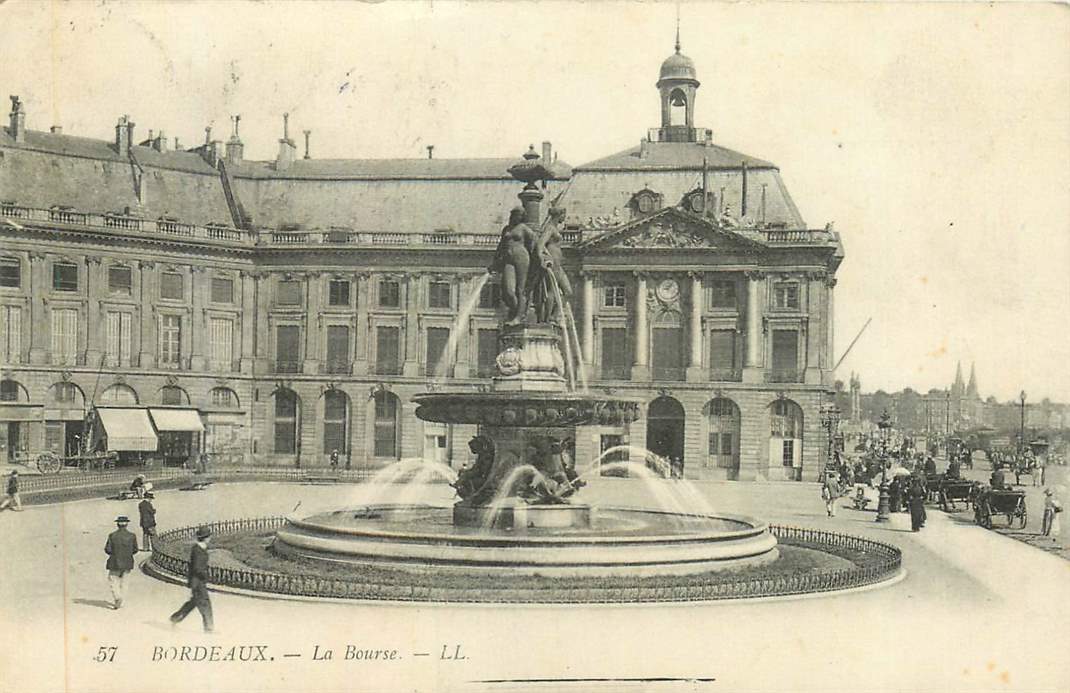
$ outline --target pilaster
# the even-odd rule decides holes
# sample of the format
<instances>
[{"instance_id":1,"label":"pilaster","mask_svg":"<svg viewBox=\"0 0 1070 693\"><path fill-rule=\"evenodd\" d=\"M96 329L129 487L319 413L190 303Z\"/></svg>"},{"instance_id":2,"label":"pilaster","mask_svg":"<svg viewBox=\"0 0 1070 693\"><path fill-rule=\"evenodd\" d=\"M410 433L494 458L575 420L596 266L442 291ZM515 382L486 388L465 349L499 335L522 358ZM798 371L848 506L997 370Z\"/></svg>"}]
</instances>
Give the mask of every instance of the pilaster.
<instances>
[{"instance_id":1,"label":"pilaster","mask_svg":"<svg viewBox=\"0 0 1070 693\"><path fill-rule=\"evenodd\" d=\"M648 350L650 335L648 320L648 307L647 274L636 271L634 307L635 323L634 363L631 376L631 381L649 381L651 376L649 365L649 354Z\"/></svg>"},{"instance_id":2,"label":"pilaster","mask_svg":"<svg viewBox=\"0 0 1070 693\"><path fill-rule=\"evenodd\" d=\"M157 332L153 307L153 297L156 293L157 283L156 262L143 260L139 262L141 290L140 297L140 338L138 363L141 368L150 368L155 366L156 340Z\"/></svg>"},{"instance_id":3,"label":"pilaster","mask_svg":"<svg viewBox=\"0 0 1070 693\"><path fill-rule=\"evenodd\" d=\"M48 285L46 279L48 264L46 254L38 252L29 252L31 290L29 295L30 311L30 319L26 326L30 335L29 363L33 365L44 365L48 359L49 344L51 331L44 298L48 295Z\"/></svg>"},{"instance_id":4,"label":"pilaster","mask_svg":"<svg viewBox=\"0 0 1070 693\"><path fill-rule=\"evenodd\" d=\"M403 376L414 377L420 375L419 352L419 308L421 296L420 286L422 278L421 273L410 273L405 286L405 294L406 316L405 320Z\"/></svg>"}]
</instances>

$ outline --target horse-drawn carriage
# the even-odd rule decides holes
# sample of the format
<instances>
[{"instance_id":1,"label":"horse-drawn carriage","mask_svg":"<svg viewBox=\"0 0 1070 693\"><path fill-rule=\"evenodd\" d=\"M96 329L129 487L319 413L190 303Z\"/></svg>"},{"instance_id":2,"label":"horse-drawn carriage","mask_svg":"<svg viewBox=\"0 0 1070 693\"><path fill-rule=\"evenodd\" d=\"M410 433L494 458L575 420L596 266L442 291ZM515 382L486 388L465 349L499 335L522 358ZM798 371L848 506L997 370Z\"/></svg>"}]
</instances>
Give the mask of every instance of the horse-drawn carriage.
<instances>
[{"instance_id":1,"label":"horse-drawn carriage","mask_svg":"<svg viewBox=\"0 0 1070 693\"><path fill-rule=\"evenodd\" d=\"M34 460L36 468L43 474L56 474L64 467L76 467L83 471L100 471L114 469L119 455L114 452L96 452L62 456L52 451L45 451L36 455Z\"/></svg>"},{"instance_id":2,"label":"horse-drawn carriage","mask_svg":"<svg viewBox=\"0 0 1070 693\"><path fill-rule=\"evenodd\" d=\"M1007 526L1011 527L1016 519L1020 522L1019 527L1024 529L1027 522L1027 513L1025 497L1025 491L1016 489L1003 489L983 488L976 496L974 503L975 521L983 527L991 529L993 525L992 519L993 515L1005 515L1007 519Z\"/></svg>"},{"instance_id":3,"label":"horse-drawn carriage","mask_svg":"<svg viewBox=\"0 0 1070 693\"><path fill-rule=\"evenodd\" d=\"M960 501L969 506L974 500L976 486L975 482L958 478L947 478L946 474L927 476L926 485L929 500L940 504L940 509L946 512L956 508L956 502Z\"/></svg>"}]
</instances>

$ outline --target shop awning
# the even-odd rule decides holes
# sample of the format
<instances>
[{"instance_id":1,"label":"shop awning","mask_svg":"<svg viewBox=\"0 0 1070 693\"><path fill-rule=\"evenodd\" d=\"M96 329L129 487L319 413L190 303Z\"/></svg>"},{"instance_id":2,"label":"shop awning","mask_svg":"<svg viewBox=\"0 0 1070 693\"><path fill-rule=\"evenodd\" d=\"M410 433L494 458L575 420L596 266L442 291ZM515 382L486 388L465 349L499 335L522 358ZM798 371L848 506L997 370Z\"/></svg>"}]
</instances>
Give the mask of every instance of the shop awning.
<instances>
[{"instance_id":1,"label":"shop awning","mask_svg":"<svg viewBox=\"0 0 1070 693\"><path fill-rule=\"evenodd\" d=\"M150 408L150 413L158 431L204 432L199 413L194 409L166 409Z\"/></svg>"},{"instance_id":2,"label":"shop awning","mask_svg":"<svg viewBox=\"0 0 1070 693\"><path fill-rule=\"evenodd\" d=\"M96 412L107 436L107 451L156 451L158 446L158 440L146 410L134 408L98 408Z\"/></svg>"}]
</instances>

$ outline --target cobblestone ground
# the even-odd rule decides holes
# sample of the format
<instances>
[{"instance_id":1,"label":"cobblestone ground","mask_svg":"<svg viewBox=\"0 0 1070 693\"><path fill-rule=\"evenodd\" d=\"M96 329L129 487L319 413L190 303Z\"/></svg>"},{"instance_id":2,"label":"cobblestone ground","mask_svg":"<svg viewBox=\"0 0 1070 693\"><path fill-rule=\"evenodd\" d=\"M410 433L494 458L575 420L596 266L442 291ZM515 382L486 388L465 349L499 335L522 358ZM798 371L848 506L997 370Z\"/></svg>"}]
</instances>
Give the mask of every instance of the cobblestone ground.
<instances>
[{"instance_id":1,"label":"cobblestone ground","mask_svg":"<svg viewBox=\"0 0 1070 693\"><path fill-rule=\"evenodd\" d=\"M776 523L832 529L890 542L902 548L907 576L898 584L854 593L784 601L645 606L491 607L302 602L213 594L218 633L202 635L196 612L173 630L166 617L188 597L188 590L133 573L125 607L111 611L102 546L117 514L137 515L134 502L93 500L0 513L0 548L5 562L0 578L0 691L178 691L581 690L868 691L1066 691L1070 685L1066 642L1070 564L1025 544L930 508L927 528L911 534L908 515L897 513L887 525L873 522L875 514L842 507L828 519L815 484L741 484L728 482L695 484L692 491L716 510L753 515ZM367 487L257 483L216 485L204 492L162 491L156 502L161 530L220 519L290 513L299 502L298 515L366 500ZM582 493L587 502L657 506L652 491L635 479L596 479ZM446 503L449 488L429 488L427 496ZM175 662L187 658L255 660Z\"/></svg>"}]
</instances>

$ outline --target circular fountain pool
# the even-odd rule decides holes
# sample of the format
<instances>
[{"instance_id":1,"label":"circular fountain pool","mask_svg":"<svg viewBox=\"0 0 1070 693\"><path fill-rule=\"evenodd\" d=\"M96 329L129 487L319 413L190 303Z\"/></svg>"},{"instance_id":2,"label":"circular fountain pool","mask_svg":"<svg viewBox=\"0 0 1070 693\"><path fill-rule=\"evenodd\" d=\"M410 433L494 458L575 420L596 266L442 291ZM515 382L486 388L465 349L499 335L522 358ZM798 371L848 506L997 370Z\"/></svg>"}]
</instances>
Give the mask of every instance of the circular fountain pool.
<instances>
[{"instance_id":1,"label":"circular fountain pool","mask_svg":"<svg viewBox=\"0 0 1070 693\"><path fill-rule=\"evenodd\" d=\"M764 523L744 517L670 513L661 511L616 507L590 508L589 526L548 528L519 524L512 531L454 526L451 509L422 505L378 505L318 514L304 519L289 519L275 534L274 551L280 555L315 560L425 570L429 568L466 572L502 572L551 576L662 575L685 575L767 563L777 558L777 542ZM525 513L541 506L527 506Z\"/></svg>"}]
</instances>

